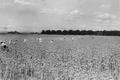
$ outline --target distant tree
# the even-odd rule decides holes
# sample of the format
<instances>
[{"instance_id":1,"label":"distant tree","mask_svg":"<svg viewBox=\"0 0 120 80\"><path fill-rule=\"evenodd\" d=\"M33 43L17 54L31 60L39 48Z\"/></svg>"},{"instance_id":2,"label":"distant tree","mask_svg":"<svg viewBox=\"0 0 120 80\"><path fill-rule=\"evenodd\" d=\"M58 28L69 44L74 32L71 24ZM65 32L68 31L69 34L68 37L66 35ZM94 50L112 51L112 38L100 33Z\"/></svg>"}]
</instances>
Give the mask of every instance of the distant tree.
<instances>
[{"instance_id":1,"label":"distant tree","mask_svg":"<svg viewBox=\"0 0 120 80\"><path fill-rule=\"evenodd\" d=\"M11 31L7 33L11 34L20 34L20 32L16 31Z\"/></svg>"},{"instance_id":2,"label":"distant tree","mask_svg":"<svg viewBox=\"0 0 120 80\"><path fill-rule=\"evenodd\" d=\"M50 34L56 34L56 31L54 30L49 31L52 33Z\"/></svg>"},{"instance_id":3,"label":"distant tree","mask_svg":"<svg viewBox=\"0 0 120 80\"><path fill-rule=\"evenodd\" d=\"M67 30L63 30L63 34L65 35L69 33L68 32Z\"/></svg>"},{"instance_id":4,"label":"distant tree","mask_svg":"<svg viewBox=\"0 0 120 80\"><path fill-rule=\"evenodd\" d=\"M46 34L51 34L51 31L50 30L46 30Z\"/></svg>"},{"instance_id":5,"label":"distant tree","mask_svg":"<svg viewBox=\"0 0 120 80\"><path fill-rule=\"evenodd\" d=\"M45 34L45 30L43 30L42 29L41 34Z\"/></svg>"},{"instance_id":6,"label":"distant tree","mask_svg":"<svg viewBox=\"0 0 120 80\"><path fill-rule=\"evenodd\" d=\"M74 33L75 35L79 35L80 31L79 30L75 30Z\"/></svg>"},{"instance_id":7,"label":"distant tree","mask_svg":"<svg viewBox=\"0 0 120 80\"><path fill-rule=\"evenodd\" d=\"M64 33L60 30L57 30L56 33L57 34L61 34Z\"/></svg>"},{"instance_id":8,"label":"distant tree","mask_svg":"<svg viewBox=\"0 0 120 80\"><path fill-rule=\"evenodd\" d=\"M72 30L68 30L69 35L70 34L73 34L75 32Z\"/></svg>"}]
</instances>

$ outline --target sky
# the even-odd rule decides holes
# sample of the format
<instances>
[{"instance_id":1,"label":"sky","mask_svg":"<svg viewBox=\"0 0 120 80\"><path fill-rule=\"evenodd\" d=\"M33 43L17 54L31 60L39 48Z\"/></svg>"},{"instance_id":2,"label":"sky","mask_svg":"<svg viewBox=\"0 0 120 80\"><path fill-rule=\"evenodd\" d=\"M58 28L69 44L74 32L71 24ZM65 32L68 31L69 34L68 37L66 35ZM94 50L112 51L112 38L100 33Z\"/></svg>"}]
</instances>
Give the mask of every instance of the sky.
<instances>
[{"instance_id":1,"label":"sky","mask_svg":"<svg viewBox=\"0 0 120 80\"><path fill-rule=\"evenodd\" d=\"M14 30L26 32L27 31L38 32L44 29L62 29L60 30L67 29L75 29L98 30L120 30L120 0L0 0L0 31L16 31Z\"/></svg>"}]
</instances>

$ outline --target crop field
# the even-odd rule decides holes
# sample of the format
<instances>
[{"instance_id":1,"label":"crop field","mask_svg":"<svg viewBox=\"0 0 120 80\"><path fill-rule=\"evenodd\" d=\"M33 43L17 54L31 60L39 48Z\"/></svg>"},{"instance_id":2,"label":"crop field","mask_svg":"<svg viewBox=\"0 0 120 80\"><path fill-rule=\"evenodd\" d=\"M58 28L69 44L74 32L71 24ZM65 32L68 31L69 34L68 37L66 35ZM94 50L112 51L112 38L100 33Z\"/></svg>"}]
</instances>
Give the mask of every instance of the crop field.
<instances>
[{"instance_id":1,"label":"crop field","mask_svg":"<svg viewBox=\"0 0 120 80\"><path fill-rule=\"evenodd\" d=\"M1 40L0 47L0 80L120 80L120 37L114 36L87 36L57 35L0 35L0 42Z\"/></svg>"}]
</instances>

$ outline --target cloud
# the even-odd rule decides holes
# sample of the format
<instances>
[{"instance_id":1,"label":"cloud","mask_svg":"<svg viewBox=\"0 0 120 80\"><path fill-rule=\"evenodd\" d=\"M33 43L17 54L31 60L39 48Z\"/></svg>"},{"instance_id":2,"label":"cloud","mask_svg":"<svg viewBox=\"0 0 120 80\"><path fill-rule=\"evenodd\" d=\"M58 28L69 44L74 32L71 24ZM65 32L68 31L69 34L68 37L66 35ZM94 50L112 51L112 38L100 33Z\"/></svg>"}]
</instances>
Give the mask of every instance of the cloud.
<instances>
[{"instance_id":1,"label":"cloud","mask_svg":"<svg viewBox=\"0 0 120 80\"><path fill-rule=\"evenodd\" d=\"M80 17L85 15L86 14L77 9L75 9L70 11L67 13L67 14L66 18L71 19L76 18L80 18Z\"/></svg>"},{"instance_id":2,"label":"cloud","mask_svg":"<svg viewBox=\"0 0 120 80\"><path fill-rule=\"evenodd\" d=\"M100 4L100 9L103 10L108 10L113 6L110 4L102 4L101 6Z\"/></svg>"},{"instance_id":3,"label":"cloud","mask_svg":"<svg viewBox=\"0 0 120 80\"><path fill-rule=\"evenodd\" d=\"M47 14L51 14L62 15L66 13L67 12L63 9L51 8L44 8L40 10L40 13Z\"/></svg>"},{"instance_id":4,"label":"cloud","mask_svg":"<svg viewBox=\"0 0 120 80\"><path fill-rule=\"evenodd\" d=\"M69 13L71 14L75 14L79 13L79 10L74 10Z\"/></svg>"},{"instance_id":5,"label":"cloud","mask_svg":"<svg viewBox=\"0 0 120 80\"><path fill-rule=\"evenodd\" d=\"M8 6L12 5L13 1L11 0L0 0L0 8L4 8Z\"/></svg>"},{"instance_id":6,"label":"cloud","mask_svg":"<svg viewBox=\"0 0 120 80\"><path fill-rule=\"evenodd\" d=\"M34 4L29 1L21 0L14 0L14 3L18 3L24 5L32 5Z\"/></svg>"},{"instance_id":7,"label":"cloud","mask_svg":"<svg viewBox=\"0 0 120 80\"><path fill-rule=\"evenodd\" d=\"M74 9L76 10L72 10L70 13L70 15L83 15L85 14L79 11L80 10Z\"/></svg>"},{"instance_id":8,"label":"cloud","mask_svg":"<svg viewBox=\"0 0 120 80\"><path fill-rule=\"evenodd\" d=\"M110 22L116 19L117 17L117 16L112 14L106 13L100 13L96 15L97 21L100 22Z\"/></svg>"},{"instance_id":9,"label":"cloud","mask_svg":"<svg viewBox=\"0 0 120 80\"><path fill-rule=\"evenodd\" d=\"M18 30L19 31L23 31L24 29L25 28L15 25L7 25L6 28L6 30L13 31Z\"/></svg>"},{"instance_id":10,"label":"cloud","mask_svg":"<svg viewBox=\"0 0 120 80\"><path fill-rule=\"evenodd\" d=\"M63 15L71 16L78 15L84 15L84 13L76 9L72 10L69 11L69 10L58 8L44 8L40 10L40 13L46 14L50 14Z\"/></svg>"}]
</instances>

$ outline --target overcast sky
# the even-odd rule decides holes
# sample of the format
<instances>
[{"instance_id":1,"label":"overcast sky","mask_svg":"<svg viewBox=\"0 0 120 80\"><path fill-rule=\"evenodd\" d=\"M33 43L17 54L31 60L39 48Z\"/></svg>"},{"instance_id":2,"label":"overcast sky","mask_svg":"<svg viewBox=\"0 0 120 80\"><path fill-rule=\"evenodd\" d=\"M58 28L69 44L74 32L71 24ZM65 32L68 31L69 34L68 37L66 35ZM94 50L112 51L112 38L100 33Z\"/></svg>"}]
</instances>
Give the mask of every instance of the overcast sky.
<instances>
[{"instance_id":1,"label":"overcast sky","mask_svg":"<svg viewBox=\"0 0 120 80\"><path fill-rule=\"evenodd\" d=\"M83 29L104 30L119 29L120 31L120 0L0 0L0 31L8 31L12 30L25 31L40 31L43 29Z\"/></svg>"}]
</instances>

